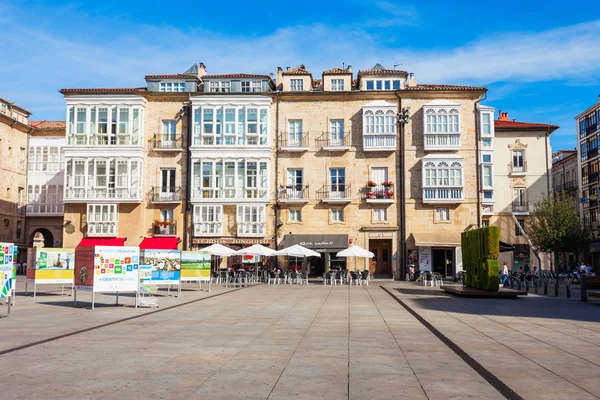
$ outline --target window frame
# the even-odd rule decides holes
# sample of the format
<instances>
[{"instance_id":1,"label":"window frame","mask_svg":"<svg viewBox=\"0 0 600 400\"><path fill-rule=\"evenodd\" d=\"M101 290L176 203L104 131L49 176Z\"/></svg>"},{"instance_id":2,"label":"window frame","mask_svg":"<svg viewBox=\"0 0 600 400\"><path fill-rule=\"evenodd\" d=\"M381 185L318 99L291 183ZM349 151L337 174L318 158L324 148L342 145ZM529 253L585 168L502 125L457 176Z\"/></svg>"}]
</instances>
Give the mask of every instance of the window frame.
<instances>
[{"instance_id":1,"label":"window frame","mask_svg":"<svg viewBox=\"0 0 600 400\"><path fill-rule=\"evenodd\" d=\"M331 222L334 223L344 223L345 221L345 216L344 209L342 208L332 208L330 214Z\"/></svg>"}]
</instances>

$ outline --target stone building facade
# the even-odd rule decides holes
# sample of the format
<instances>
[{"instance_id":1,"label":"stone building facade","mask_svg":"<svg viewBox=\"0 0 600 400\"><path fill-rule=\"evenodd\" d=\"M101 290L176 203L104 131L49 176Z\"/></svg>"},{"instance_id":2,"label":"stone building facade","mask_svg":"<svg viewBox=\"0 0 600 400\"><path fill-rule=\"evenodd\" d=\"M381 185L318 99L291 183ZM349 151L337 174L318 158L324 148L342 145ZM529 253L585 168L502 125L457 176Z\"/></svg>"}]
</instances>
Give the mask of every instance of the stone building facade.
<instances>
[{"instance_id":1,"label":"stone building facade","mask_svg":"<svg viewBox=\"0 0 600 400\"><path fill-rule=\"evenodd\" d=\"M525 265L542 267L543 270L550 270L554 267L550 256L544 253L536 255L526 234L530 214L534 208L534 204L542 199L544 195L552 195L551 175L552 163L552 150L550 144L550 135L558 126L540 123L533 123L510 120L507 112L499 112L499 117L494 122L494 131L490 144L492 169L490 174L482 169L483 197L487 187L493 188L493 196L483 200L483 225L498 225L501 229L501 241L515 246L514 251L502 252L499 258L500 265L506 262L510 269L516 270ZM482 160L483 167L487 164L486 160Z\"/></svg>"},{"instance_id":2,"label":"stone building facade","mask_svg":"<svg viewBox=\"0 0 600 400\"><path fill-rule=\"evenodd\" d=\"M29 133L33 130L28 124L28 119L31 114L28 110L0 97L0 169L2 176L2 183L0 187L0 242L8 242L17 244L20 252L18 260L24 260L26 256L25 213L27 182L27 152Z\"/></svg>"},{"instance_id":3,"label":"stone building facade","mask_svg":"<svg viewBox=\"0 0 600 400\"><path fill-rule=\"evenodd\" d=\"M64 212L63 196L64 190L64 148L66 144L65 127L65 121L44 121L29 121L29 125L34 128L30 134L28 150L27 173L26 239L28 246L32 246L34 237L39 236L43 239L45 247L62 247Z\"/></svg>"}]
</instances>

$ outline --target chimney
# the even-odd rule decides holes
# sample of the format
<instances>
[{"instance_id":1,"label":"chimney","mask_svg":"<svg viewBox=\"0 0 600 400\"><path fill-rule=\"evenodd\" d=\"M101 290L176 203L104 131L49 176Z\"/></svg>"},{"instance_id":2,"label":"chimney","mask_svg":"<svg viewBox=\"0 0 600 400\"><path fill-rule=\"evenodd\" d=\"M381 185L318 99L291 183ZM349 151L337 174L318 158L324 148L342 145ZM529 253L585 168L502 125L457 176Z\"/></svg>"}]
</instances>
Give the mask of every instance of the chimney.
<instances>
[{"instance_id":1,"label":"chimney","mask_svg":"<svg viewBox=\"0 0 600 400\"><path fill-rule=\"evenodd\" d=\"M410 73L409 75L408 84L409 87L415 87L417 86L416 79L414 77L414 73Z\"/></svg>"},{"instance_id":2,"label":"chimney","mask_svg":"<svg viewBox=\"0 0 600 400\"><path fill-rule=\"evenodd\" d=\"M288 66L287 68L286 66L286 71L290 70L292 68Z\"/></svg>"},{"instance_id":3,"label":"chimney","mask_svg":"<svg viewBox=\"0 0 600 400\"><path fill-rule=\"evenodd\" d=\"M499 116L498 120L501 121L509 121L509 117L508 112L505 112L499 111Z\"/></svg>"},{"instance_id":4,"label":"chimney","mask_svg":"<svg viewBox=\"0 0 600 400\"><path fill-rule=\"evenodd\" d=\"M200 62L198 70L198 77L201 78L201 77L206 75L207 73L206 67L204 63Z\"/></svg>"},{"instance_id":5,"label":"chimney","mask_svg":"<svg viewBox=\"0 0 600 400\"><path fill-rule=\"evenodd\" d=\"M275 82L276 86L279 86L283 81L282 73L283 71L282 67L278 67L277 70L276 74L276 78Z\"/></svg>"}]
</instances>

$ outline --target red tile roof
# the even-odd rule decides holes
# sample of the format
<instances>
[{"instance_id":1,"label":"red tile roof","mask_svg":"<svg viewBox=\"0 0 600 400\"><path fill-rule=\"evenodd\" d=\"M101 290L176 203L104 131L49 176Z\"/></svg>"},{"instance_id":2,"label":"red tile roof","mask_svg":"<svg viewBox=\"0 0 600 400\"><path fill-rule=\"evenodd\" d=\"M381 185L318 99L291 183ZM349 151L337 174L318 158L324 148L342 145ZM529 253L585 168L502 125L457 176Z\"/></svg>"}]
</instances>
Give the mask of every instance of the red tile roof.
<instances>
[{"instance_id":1,"label":"red tile roof","mask_svg":"<svg viewBox=\"0 0 600 400\"><path fill-rule=\"evenodd\" d=\"M145 78L146 80L151 79L198 79L198 76L194 74L161 74L157 75L146 75Z\"/></svg>"},{"instance_id":2,"label":"red tile roof","mask_svg":"<svg viewBox=\"0 0 600 400\"><path fill-rule=\"evenodd\" d=\"M42 121L29 121L29 125L34 128L41 130L46 130L65 129L66 127L66 122L64 121L40 120Z\"/></svg>"},{"instance_id":3,"label":"red tile roof","mask_svg":"<svg viewBox=\"0 0 600 400\"><path fill-rule=\"evenodd\" d=\"M92 93L113 93L124 92L128 93L145 92L147 88L63 88L58 92L65 93L69 93L73 92L75 93L79 92Z\"/></svg>"},{"instance_id":4,"label":"red tile roof","mask_svg":"<svg viewBox=\"0 0 600 400\"><path fill-rule=\"evenodd\" d=\"M270 76L268 75L254 74L237 73L233 74L208 74L201 77L204 78L209 79L226 78L253 78L266 79L270 79Z\"/></svg>"},{"instance_id":5,"label":"red tile roof","mask_svg":"<svg viewBox=\"0 0 600 400\"><path fill-rule=\"evenodd\" d=\"M359 70L358 75L408 75L408 72L402 70L398 70L392 69L392 70L384 68L380 63L377 63L373 68L365 70Z\"/></svg>"},{"instance_id":6,"label":"red tile roof","mask_svg":"<svg viewBox=\"0 0 600 400\"><path fill-rule=\"evenodd\" d=\"M352 71L347 69L338 68L335 68L324 71L323 70L323 75L330 74L328 75L333 75L352 74Z\"/></svg>"},{"instance_id":7,"label":"red tile roof","mask_svg":"<svg viewBox=\"0 0 600 400\"><path fill-rule=\"evenodd\" d=\"M303 64L298 67L289 69L282 72L282 75L312 75L306 68Z\"/></svg>"},{"instance_id":8,"label":"red tile roof","mask_svg":"<svg viewBox=\"0 0 600 400\"><path fill-rule=\"evenodd\" d=\"M495 120L494 125L496 129L530 129L541 128L550 129L553 131L559 128L559 126L550 124L534 123L514 121L507 121Z\"/></svg>"},{"instance_id":9,"label":"red tile roof","mask_svg":"<svg viewBox=\"0 0 600 400\"><path fill-rule=\"evenodd\" d=\"M316 89L322 89L322 80L320 79L314 79L313 82L313 88Z\"/></svg>"},{"instance_id":10,"label":"red tile roof","mask_svg":"<svg viewBox=\"0 0 600 400\"><path fill-rule=\"evenodd\" d=\"M419 84L413 87L406 86L405 90L418 91L426 91L430 90L434 91L455 90L467 91L472 90L488 90L484 87L475 86L457 85L435 84Z\"/></svg>"}]
</instances>

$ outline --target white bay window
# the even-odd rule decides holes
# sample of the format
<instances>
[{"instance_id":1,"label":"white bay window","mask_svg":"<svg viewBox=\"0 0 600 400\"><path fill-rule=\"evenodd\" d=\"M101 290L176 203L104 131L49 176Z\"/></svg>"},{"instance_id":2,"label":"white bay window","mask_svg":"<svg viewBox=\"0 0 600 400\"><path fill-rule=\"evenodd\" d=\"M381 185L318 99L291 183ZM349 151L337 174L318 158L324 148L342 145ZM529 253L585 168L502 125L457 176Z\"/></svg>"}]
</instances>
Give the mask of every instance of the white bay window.
<instances>
[{"instance_id":1,"label":"white bay window","mask_svg":"<svg viewBox=\"0 0 600 400\"><path fill-rule=\"evenodd\" d=\"M75 159L68 160L66 169L67 177L67 186L65 192L65 199L70 200L103 199L116 199L141 201L141 171L142 161L133 159L95 158Z\"/></svg>"},{"instance_id":2,"label":"white bay window","mask_svg":"<svg viewBox=\"0 0 600 400\"><path fill-rule=\"evenodd\" d=\"M141 145L142 141L143 108L126 105L118 105L114 106L102 105L97 106L69 106L67 116L68 119L67 124L68 140L70 145Z\"/></svg>"},{"instance_id":3,"label":"white bay window","mask_svg":"<svg viewBox=\"0 0 600 400\"><path fill-rule=\"evenodd\" d=\"M197 160L193 162L193 193L192 195L194 200L210 199L228 199L232 200L241 199L268 199L268 161L240 160Z\"/></svg>"},{"instance_id":4,"label":"white bay window","mask_svg":"<svg viewBox=\"0 0 600 400\"><path fill-rule=\"evenodd\" d=\"M383 101L375 101L368 104L363 107L363 147L365 151L374 151L378 150L391 151L395 150L396 146L396 106L390 103Z\"/></svg>"},{"instance_id":5,"label":"white bay window","mask_svg":"<svg viewBox=\"0 0 600 400\"><path fill-rule=\"evenodd\" d=\"M423 160L423 161L423 202L435 202L442 203L459 202L463 200L463 161L451 159L445 160Z\"/></svg>"},{"instance_id":6,"label":"white bay window","mask_svg":"<svg viewBox=\"0 0 600 400\"><path fill-rule=\"evenodd\" d=\"M86 219L87 223L87 230L88 236L117 236L118 218L118 209L116 204L88 204L87 209L87 215Z\"/></svg>"},{"instance_id":7,"label":"white bay window","mask_svg":"<svg viewBox=\"0 0 600 400\"><path fill-rule=\"evenodd\" d=\"M222 145L228 146L253 145L259 145L264 146L268 144L268 107L225 106L221 107L203 107L194 107L193 118L193 145L201 146Z\"/></svg>"},{"instance_id":8,"label":"white bay window","mask_svg":"<svg viewBox=\"0 0 600 400\"><path fill-rule=\"evenodd\" d=\"M194 224L194 236L221 236L223 233L223 205L195 205L194 208L193 220Z\"/></svg>"},{"instance_id":9,"label":"white bay window","mask_svg":"<svg viewBox=\"0 0 600 400\"><path fill-rule=\"evenodd\" d=\"M266 233L266 207L263 205L237 205L237 232L238 236L253 237L263 237Z\"/></svg>"},{"instance_id":10,"label":"white bay window","mask_svg":"<svg viewBox=\"0 0 600 400\"><path fill-rule=\"evenodd\" d=\"M425 121L424 134L424 145L426 150L445 149L455 149L460 148L460 110L457 108L424 108Z\"/></svg>"}]
</instances>

